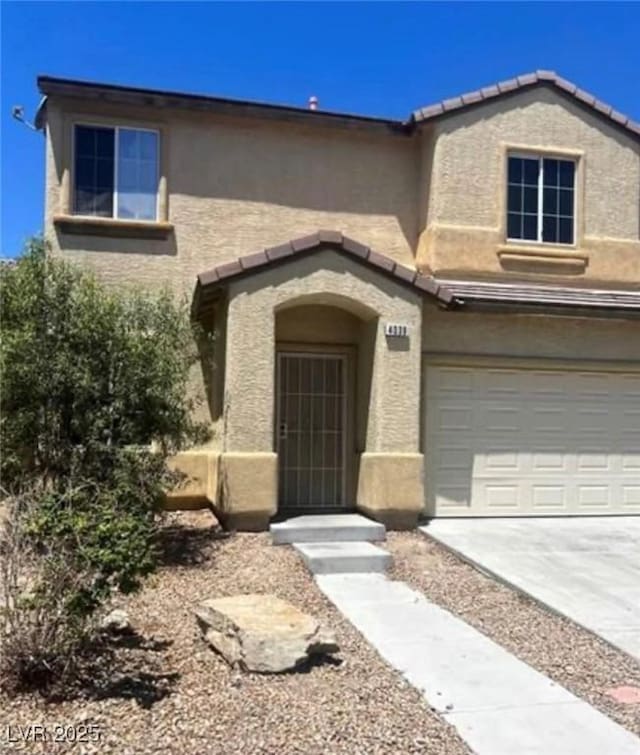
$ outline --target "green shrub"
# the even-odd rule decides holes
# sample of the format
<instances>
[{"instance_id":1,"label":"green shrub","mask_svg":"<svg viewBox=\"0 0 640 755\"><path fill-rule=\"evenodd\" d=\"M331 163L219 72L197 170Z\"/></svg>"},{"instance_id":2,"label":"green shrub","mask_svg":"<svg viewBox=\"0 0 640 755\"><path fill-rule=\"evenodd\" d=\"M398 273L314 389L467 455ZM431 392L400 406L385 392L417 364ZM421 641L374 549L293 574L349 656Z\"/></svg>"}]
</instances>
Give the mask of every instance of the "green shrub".
<instances>
[{"instance_id":1,"label":"green shrub","mask_svg":"<svg viewBox=\"0 0 640 755\"><path fill-rule=\"evenodd\" d=\"M179 305L167 291L153 296L107 288L89 274L47 254L43 241L35 238L15 266L0 269L1 345L0 426L2 487L11 495L19 497L28 488L30 501L27 531L31 547L54 565L60 561L75 577L66 581L68 592L58 600L69 617L89 616L114 589L131 592L156 564L155 523L167 487L176 481L165 464L169 455L206 437L205 428L193 420L195 404L188 396L189 373L198 358L197 339L203 338L191 325L186 303ZM36 595L46 599L46 579L39 586Z\"/></svg>"}]
</instances>

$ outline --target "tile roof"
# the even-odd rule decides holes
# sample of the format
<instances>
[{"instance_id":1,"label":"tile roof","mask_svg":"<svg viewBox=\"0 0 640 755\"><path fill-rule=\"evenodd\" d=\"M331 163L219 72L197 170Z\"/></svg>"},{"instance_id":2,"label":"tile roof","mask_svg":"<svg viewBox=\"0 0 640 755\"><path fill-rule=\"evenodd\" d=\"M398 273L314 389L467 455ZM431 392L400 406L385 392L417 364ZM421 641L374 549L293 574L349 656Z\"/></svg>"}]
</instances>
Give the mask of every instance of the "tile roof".
<instances>
[{"instance_id":1,"label":"tile roof","mask_svg":"<svg viewBox=\"0 0 640 755\"><path fill-rule=\"evenodd\" d=\"M640 314L640 290L618 290L589 288L577 286L572 287L524 282L495 282L463 280L437 279L439 284L447 289L461 305L486 304L498 304L527 307L563 308L568 307L591 311L596 314L600 311L613 311Z\"/></svg>"},{"instance_id":2,"label":"tile roof","mask_svg":"<svg viewBox=\"0 0 640 755\"><path fill-rule=\"evenodd\" d=\"M409 118L404 120L374 117L289 106L245 100L238 100L184 92L133 87L40 75L37 80L38 87L44 97L38 109L36 124L41 129L46 121L46 97L53 95L87 99L98 99L113 103L150 105L212 111L224 114L236 114L285 120L302 121L309 124L346 126L352 128L367 128L408 135L422 123L446 116L462 109L476 106L530 87L549 86L563 93L635 137L640 139L640 124L550 70L538 70L417 109Z\"/></svg>"},{"instance_id":3,"label":"tile roof","mask_svg":"<svg viewBox=\"0 0 640 755\"><path fill-rule=\"evenodd\" d=\"M323 249L332 249L365 265L370 267L402 284L414 288L420 293L434 296L442 305L451 306L455 304L453 297L446 287L437 283L434 278L397 263L389 257L378 253L338 231L322 230L310 235L291 240L283 244L271 247L218 266L197 276L195 300L197 310L220 284L225 284L231 280L259 271L269 266L295 259Z\"/></svg>"},{"instance_id":4,"label":"tile roof","mask_svg":"<svg viewBox=\"0 0 640 755\"><path fill-rule=\"evenodd\" d=\"M572 287L523 281L502 282L475 280L452 280L426 275L404 266L337 231L321 230L315 233L280 244L220 265L198 275L193 305L194 313L206 309L222 287L231 281L324 249L332 249L424 294L434 297L440 306L447 308L472 308L476 306L495 306L527 311L534 308L573 314L578 311L594 315L640 315L640 290L623 291L576 286Z\"/></svg>"},{"instance_id":5,"label":"tile roof","mask_svg":"<svg viewBox=\"0 0 640 755\"><path fill-rule=\"evenodd\" d=\"M414 111L411 119L417 124L444 116L452 112L484 103L529 87L540 85L550 86L573 98L582 105L590 108L619 126L629 131L637 137L640 136L640 123L635 122L627 116L618 112L614 108L581 89L571 82L563 78L553 71L545 70L538 70L505 81L429 105Z\"/></svg>"}]
</instances>

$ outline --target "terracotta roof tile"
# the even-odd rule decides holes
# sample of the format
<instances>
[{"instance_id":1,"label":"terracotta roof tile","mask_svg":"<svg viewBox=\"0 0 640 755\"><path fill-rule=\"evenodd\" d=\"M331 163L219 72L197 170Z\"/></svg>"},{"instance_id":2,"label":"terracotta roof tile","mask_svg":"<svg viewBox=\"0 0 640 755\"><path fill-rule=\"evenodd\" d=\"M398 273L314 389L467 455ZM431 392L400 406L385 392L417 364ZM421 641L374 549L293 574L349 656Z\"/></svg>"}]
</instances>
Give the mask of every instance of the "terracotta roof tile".
<instances>
[{"instance_id":1,"label":"terracotta roof tile","mask_svg":"<svg viewBox=\"0 0 640 755\"><path fill-rule=\"evenodd\" d=\"M636 137L639 133L639 125L625 115L617 112L608 104L598 100L592 95L580 89L573 83L561 77L553 71L547 70L538 70L473 91L464 94L458 97L453 97L418 109L413 113L412 122L419 123L444 116L459 109L473 106L482 102L515 92L523 88L539 85L552 86L577 99L617 125L629 131Z\"/></svg>"},{"instance_id":2,"label":"terracotta roof tile","mask_svg":"<svg viewBox=\"0 0 640 755\"><path fill-rule=\"evenodd\" d=\"M493 85L486 87L484 87L479 90L484 99L492 98L500 94L499 89L497 85Z\"/></svg>"},{"instance_id":3,"label":"terracotta roof tile","mask_svg":"<svg viewBox=\"0 0 640 755\"><path fill-rule=\"evenodd\" d=\"M395 276L404 280L409 283L414 283L416 278L417 274L416 270L412 270L402 265L396 264L394 271Z\"/></svg>"},{"instance_id":4,"label":"terracotta roof tile","mask_svg":"<svg viewBox=\"0 0 640 755\"><path fill-rule=\"evenodd\" d=\"M369 247L362 244L349 237L345 236L342 243L343 248L348 252L363 259L367 259L370 251Z\"/></svg>"},{"instance_id":5,"label":"terracotta roof tile","mask_svg":"<svg viewBox=\"0 0 640 755\"><path fill-rule=\"evenodd\" d=\"M433 278L420 274L416 276L415 285L422 290L435 295L438 293L439 287L435 280Z\"/></svg>"},{"instance_id":6,"label":"terracotta roof tile","mask_svg":"<svg viewBox=\"0 0 640 755\"><path fill-rule=\"evenodd\" d=\"M513 78L499 83L498 86L500 93L503 93L517 89L520 86L517 79Z\"/></svg>"},{"instance_id":7,"label":"terracotta roof tile","mask_svg":"<svg viewBox=\"0 0 640 755\"><path fill-rule=\"evenodd\" d=\"M373 267L380 272L403 284L435 296L443 303L450 304L454 299L451 293L436 283L432 277L420 274L397 263L389 257L370 250L368 247L336 231L323 230L265 250L242 257L234 261L220 265L213 269L199 274L197 280L196 301L202 301L204 291L236 277L249 274L269 265L300 254L309 253L325 248L333 249L356 259L361 263Z\"/></svg>"},{"instance_id":8,"label":"terracotta roof tile","mask_svg":"<svg viewBox=\"0 0 640 755\"><path fill-rule=\"evenodd\" d=\"M395 262L390 258L384 255L379 254L373 251L370 251L367 260L371 264L386 271L392 272L395 267Z\"/></svg>"},{"instance_id":9,"label":"terracotta roof tile","mask_svg":"<svg viewBox=\"0 0 640 755\"><path fill-rule=\"evenodd\" d=\"M294 252L300 252L315 248L321 243L318 232L307 236L294 239L290 242L292 248Z\"/></svg>"},{"instance_id":10,"label":"terracotta roof tile","mask_svg":"<svg viewBox=\"0 0 640 755\"><path fill-rule=\"evenodd\" d=\"M422 119L426 119L442 114L444 111L444 106L440 103L435 104L421 109L420 112Z\"/></svg>"},{"instance_id":11,"label":"terracotta roof tile","mask_svg":"<svg viewBox=\"0 0 640 755\"><path fill-rule=\"evenodd\" d=\"M217 272L218 280L223 280L234 276L242 272L243 269L239 259L231 262L220 265L213 272Z\"/></svg>"},{"instance_id":12,"label":"terracotta roof tile","mask_svg":"<svg viewBox=\"0 0 640 755\"><path fill-rule=\"evenodd\" d=\"M537 83L539 79L537 73L529 73L527 74L521 75L517 77L517 82L520 87L529 85Z\"/></svg>"},{"instance_id":13,"label":"terracotta roof tile","mask_svg":"<svg viewBox=\"0 0 640 755\"><path fill-rule=\"evenodd\" d=\"M239 259L239 261L243 269L244 270L251 269L255 267L258 267L266 263L268 260L265 250L254 254L247 255Z\"/></svg>"},{"instance_id":14,"label":"terracotta roof tile","mask_svg":"<svg viewBox=\"0 0 640 755\"><path fill-rule=\"evenodd\" d=\"M330 243L343 244L343 237L342 233L336 231L330 230L319 230L318 233L319 240L326 243Z\"/></svg>"},{"instance_id":15,"label":"terracotta roof tile","mask_svg":"<svg viewBox=\"0 0 640 755\"><path fill-rule=\"evenodd\" d=\"M466 93L461 96L464 105L469 105L478 102L482 101L483 98L479 91L474 91L472 92Z\"/></svg>"},{"instance_id":16,"label":"terracotta roof tile","mask_svg":"<svg viewBox=\"0 0 640 755\"><path fill-rule=\"evenodd\" d=\"M569 287L550 284L541 284L529 282L497 282L441 279L433 281L440 284L464 304L490 304L514 307L555 307L578 308L596 312L604 310L640 314L640 290L635 291L631 290L625 291L579 287Z\"/></svg>"},{"instance_id":17,"label":"terracotta roof tile","mask_svg":"<svg viewBox=\"0 0 640 755\"><path fill-rule=\"evenodd\" d=\"M578 88L575 84L561 77L555 77L554 83L557 87L573 95L575 94Z\"/></svg>"},{"instance_id":18,"label":"terracotta roof tile","mask_svg":"<svg viewBox=\"0 0 640 755\"><path fill-rule=\"evenodd\" d=\"M273 261L279 259L292 255L294 251L290 242L265 249L265 253L269 261Z\"/></svg>"},{"instance_id":19,"label":"terracotta roof tile","mask_svg":"<svg viewBox=\"0 0 640 755\"><path fill-rule=\"evenodd\" d=\"M98 99L104 98L119 103L165 106L170 102L172 106L223 113L237 113L244 115L289 120L301 120L309 124L371 128L408 136L421 122L445 116L462 108L475 106L486 100L509 95L523 88L541 85L555 88L592 108L596 102L596 98L550 70L537 70L492 85L419 108L408 119L400 120L362 116L345 113L336 113L323 110L311 111L307 108L299 108L241 100L233 100L194 94L136 88L44 76L38 77L38 87L45 96L36 116L37 127L42 129L46 121L46 96L68 96ZM629 131L636 139L638 135L637 124L628 118L612 117L609 105L595 110L603 117L608 118L618 127Z\"/></svg>"},{"instance_id":20,"label":"terracotta roof tile","mask_svg":"<svg viewBox=\"0 0 640 755\"><path fill-rule=\"evenodd\" d=\"M593 105L594 108L605 115L610 116L612 110L611 106L608 105L600 100L596 100Z\"/></svg>"},{"instance_id":21,"label":"terracotta roof tile","mask_svg":"<svg viewBox=\"0 0 640 755\"><path fill-rule=\"evenodd\" d=\"M583 90L576 88L573 94L573 96L592 107L597 99L594 96Z\"/></svg>"},{"instance_id":22,"label":"terracotta roof tile","mask_svg":"<svg viewBox=\"0 0 640 755\"><path fill-rule=\"evenodd\" d=\"M629 121L628 117L617 111L613 110L609 113L609 117L613 120L621 124L622 125L626 125Z\"/></svg>"},{"instance_id":23,"label":"terracotta roof tile","mask_svg":"<svg viewBox=\"0 0 640 755\"><path fill-rule=\"evenodd\" d=\"M459 108L464 104L462 99L459 95L458 97L451 98L443 101L442 104L443 109L446 111Z\"/></svg>"}]
</instances>

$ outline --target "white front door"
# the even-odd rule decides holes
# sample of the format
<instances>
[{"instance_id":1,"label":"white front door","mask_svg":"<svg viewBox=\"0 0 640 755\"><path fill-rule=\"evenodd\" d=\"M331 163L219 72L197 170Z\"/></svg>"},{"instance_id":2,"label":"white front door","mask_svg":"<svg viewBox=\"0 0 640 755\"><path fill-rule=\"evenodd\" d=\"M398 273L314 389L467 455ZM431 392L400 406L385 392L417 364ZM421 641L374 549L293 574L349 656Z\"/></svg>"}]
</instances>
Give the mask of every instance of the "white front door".
<instances>
[{"instance_id":1,"label":"white front door","mask_svg":"<svg viewBox=\"0 0 640 755\"><path fill-rule=\"evenodd\" d=\"M594 514L640 514L640 373L550 369L428 365L425 380L425 450L427 466L427 508L438 516L488 516Z\"/></svg>"},{"instance_id":2,"label":"white front door","mask_svg":"<svg viewBox=\"0 0 640 755\"><path fill-rule=\"evenodd\" d=\"M277 371L278 392L276 434L279 469L279 510L295 509L308 510L339 509L345 506L346 412L346 357L341 354L323 354L308 352L279 352Z\"/></svg>"}]
</instances>

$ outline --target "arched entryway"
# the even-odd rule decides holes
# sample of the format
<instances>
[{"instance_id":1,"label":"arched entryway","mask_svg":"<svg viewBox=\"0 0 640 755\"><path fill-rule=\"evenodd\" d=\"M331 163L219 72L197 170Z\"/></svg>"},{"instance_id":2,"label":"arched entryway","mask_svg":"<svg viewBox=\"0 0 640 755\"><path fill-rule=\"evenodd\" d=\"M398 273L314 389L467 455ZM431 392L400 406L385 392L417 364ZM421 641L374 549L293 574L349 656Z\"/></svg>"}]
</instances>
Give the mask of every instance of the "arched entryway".
<instances>
[{"instance_id":1,"label":"arched entryway","mask_svg":"<svg viewBox=\"0 0 640 755\"><path fill-rule=\"evenodd\" d=\"M275 347L276 351L274 447L278 457L278 511L282 513L295 512L316 513L353 510L356 506L359 458L366 443L377 313L345 298L327 295L307 297L285 304L275 312Z\"/></svg>"},{"instance_id":2,"label":"arched entryway","mask_svg":"<svg viewBox=\"0 0 640 755\"><path fill-rule=\"evenodd\" d=\"M221 423L216 510L229 525L245 529L261 529L289 506L311 509L315 505L353 507L393 527L413 526L424 503L423 468L419 426L420 408L422 297L433 296L445 307L453 300L435 281L407 268L336 231L321 231L218 267L200 275L194 298L194 312L205 313L223 296L225 332L224 343L224 409ZM277 405L290 394L305 394L311 399L305 410L308 419L322 412L321 434L330 431L344 435L345 441L330 447L326 458L343 461L327 465L333 474L323 479L326 446L313 457L316 424L309 424L303 446L307 461L299 466L303 474L291 478L310 494L283 495L281 470L296 467L295 459L279 463L283 450L277 434L291 430L291 413L283 417ZM342 400L343 412L331 427L321 400L325 398L334 409ZM278 378L280 356L293 358L284 366L287 376ZM343 492L324 496L331 485ZM296 384L296 391L281 387Z\"/></svg>"}]
</instances>

